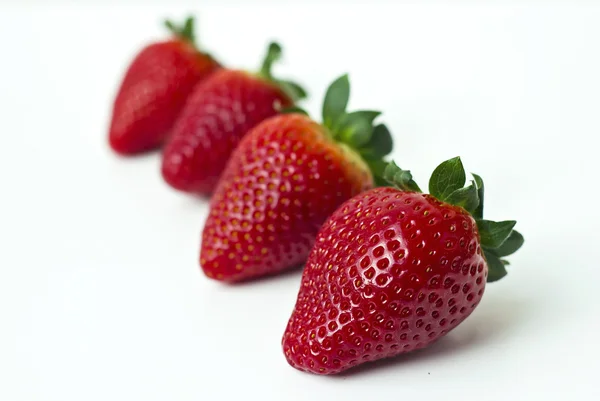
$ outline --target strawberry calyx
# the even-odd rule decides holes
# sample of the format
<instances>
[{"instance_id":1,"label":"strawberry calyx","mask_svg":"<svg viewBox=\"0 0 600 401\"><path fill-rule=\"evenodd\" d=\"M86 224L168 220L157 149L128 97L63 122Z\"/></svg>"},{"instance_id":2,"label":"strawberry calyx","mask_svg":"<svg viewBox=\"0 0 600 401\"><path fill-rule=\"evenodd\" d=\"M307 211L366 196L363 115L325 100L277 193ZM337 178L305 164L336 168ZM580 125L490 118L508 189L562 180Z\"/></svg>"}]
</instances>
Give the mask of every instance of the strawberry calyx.
<instances>
[{"instance_id":1,"label":"strawberry calyx","mask_svg":"<svg viewBox=\"0 0 600 401\"><path fill-rule=\"evenodd\" d=\"M507 274L505 266L509 264L504 258L516 252L524 243L524 237L514 228L516 221L510 220L499 222L483 219L484 182L480 176L472 173L473 179L466 187L466 175L460 157L455 157L440 164L434 171L429 181L429 190L430 194L441 201L463 208L473 216L477 224L484 255L488 263L488 275L487 282L497 281ZM413 179L410 171L401 169L392 161L386 167L383 176L385 180L397 188L404 191L423 192Z\"/></svg>"},{"instance_id":2,"label":"strawberry calyx","mask_svg":"<svg viewBox=\"0 0 600 401\"><path fill-rule=\"evenodd\" d=\"M196 50L200 52L199 47L196 41L195 28L195 18L192 16L188 16L183 24L177 24L170 20L165 20L164 23L165 27L178 39L187 43L193 46ZM215 61L214 57L210 54L204 51L201 51L202 54L212 60Z\"/></svg>"},{"instance_id":3,"label":"strawberry calyx","mask_svg":"<svg viewBox=\"0 0 600 401\"><path fill-rule=\"evenodd\" d=\"M334 140L344 143L358 152L365 160L378 161L392 151L393 144L392 137L387 127L383 124L374 125L374 121L381 115L381 111L369 110L360 110L348 113L347 108L350 96L350 84L348 75L344 74L335 80L329 87L326 92L322 110L323 125L328 128Z\"/></svg>"},{"instance_id":4,"label":"strawberry calyx","mask_svg":"<svg viewBox=\"0 0 600 401\"><path fill-rule=\"evenodd\" d=\"M281 59L282 55L282 48L280 44L276 42L270 42L260 69L257 75L261 78L273 83L279 87L284 92L295 102L303 99L307 97L307 92L298 84L292 81L276 78L272 73L272 68L273 64Z\"/></svg>"},{"instance_id":5,"label":"strawberry calyx","mask_svg":"<svg viewBox=\"0 0 600 401\"><path fill-rule=\"evenodd\" d=\"M164 24L167 29L175 36L180 39L186 41L190 43L196 47L195 39L195 20L193 16L188 16L182 25L177 24L170 20L165 20Z\"/></svg>"},{"instance_id":6,"label":"strawberry calyx","mask_svg":"<svg viewBox=\"0 0 600 401\"><path fill-rule=\"evenodd\" d=\"M332 140L345 145L357 153L366 163L369 167L377 185L383 186L388 184L383 178L384 171L388 163L383 159L392 151L393 145L392 135L385 124L375 124L375 120L380 116L382 112L371 110L361 110L348 112L347 108L350 96L350 84L348 75L344 74L333 81L327 89L322 108L322 125L326 128ZM305 111L297 107L291 107L282 111L288 113L302 113L308 115Z\"/></svg>"}]
</instances>

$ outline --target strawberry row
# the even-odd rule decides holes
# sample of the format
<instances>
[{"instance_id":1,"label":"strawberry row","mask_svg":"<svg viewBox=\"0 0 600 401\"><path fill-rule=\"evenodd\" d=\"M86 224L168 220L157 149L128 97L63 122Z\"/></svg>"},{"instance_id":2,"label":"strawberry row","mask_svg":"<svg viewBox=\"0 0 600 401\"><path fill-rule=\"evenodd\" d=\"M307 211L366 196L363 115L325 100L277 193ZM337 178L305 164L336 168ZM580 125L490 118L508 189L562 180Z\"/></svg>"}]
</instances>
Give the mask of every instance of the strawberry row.
<instances>
[{"instance_id":1,"label":"strawberry row","mask_svg":"<svg viewBox=\"0 0 600 401\"><path fill-rule=\"evenodd\" d=\"M113 151L127 156L162 148L162 176L176 190L210 197L210 211L203 230L199 265L207 277L230 283L253 279L305 264L297 301L281 342L288 363L301 370L319 374L335 374L358 364L424 348L453 329L471 314L482 298L486 283L506 276L506 257L519 249L525 240L514 228L516 221L494 222L483 218L484 184L477 174L466 187L466 175L460 158L449 159L436 168L429 182L429 194L423 194L409 172L384 159L392 150L392 136L385 125L377 122L381 112L369 110L347 111L351 85L346 74L336 79L328 88L323 103L321 123L314 120L295 104L307 94L298 84L273 76L272 66L281 56L281 46L271 42L260 69L254 73L226 68L194 44L193 19L189 18L181 27L167 21L174 38L144 47L130 65L115 99L109 141Z\"/></svg>"}]
</instances>

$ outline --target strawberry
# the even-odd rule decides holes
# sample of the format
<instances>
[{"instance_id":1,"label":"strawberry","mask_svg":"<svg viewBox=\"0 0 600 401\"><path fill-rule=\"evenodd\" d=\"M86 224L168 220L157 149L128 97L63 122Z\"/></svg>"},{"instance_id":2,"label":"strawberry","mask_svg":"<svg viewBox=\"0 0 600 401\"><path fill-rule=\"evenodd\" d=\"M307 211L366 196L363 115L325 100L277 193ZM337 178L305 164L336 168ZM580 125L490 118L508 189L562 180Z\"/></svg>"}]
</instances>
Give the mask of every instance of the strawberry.
<instances>
[{"instance_id":1,"label":"strawberry","mask_svg":"<svg viewBox=\"0 0 600 401\"><path fill-rule=\"evenodd\" d=\"M374 175L369 166L376 172L382 157L391 151L391 136L383 124L373 128L373 122L380 113L372 111L345 112L350 90L348 76L342 76L331 85L326 94L323 109L323 124L319 124L298 110L272 117L253 128L242 140L232 155L212 198L208 217L203 231L200 260L203 271L208 277L229 282L234 282L271 274L299 265L305 261L320 227L329 215L344 201L374 186Z\"/></svg>"},{"instance_id":2,"label":"strawberry","mask_svg":"<svg viewBox=\"0 0 600 401\"><path fill-rule=\"evenodd\" d=\"M172 138L163 152L162 167L162 175L166 182L177 190L206 196L212 192L232 152L246 133L253 127L265 119L278 113L279 109L288 107L307 94L296 84L274 78L271 72L271 67L281 56L281 47L276 43L271 43L259 73L253 74L245 71L224 69L216 73L194 89L174 127Z\"/></svg>"},{"instance_id":3,"label":"strawberry","mask_svg":"<svg viewBox=\"0 0 600 401\"><path fill-rule=\"evenodd\" d=\"M168 134L187 97L198 82L207 77L219 68L219 64L209 55L198 50L194 43L193 20L190 16L182 27L176 26L168 20L165 24L175 37L170 40L149 44L140 51L129 66L114 101L108 141L112 149L121 155L131 155L155 149L161 146Z\"/></svg>"},{"instance_id":4,"label":"strawberry","mask_svg":"<svg viewBox=\"0 0 600 401\"><path fill-rule=\"evenodd\" d=\"M435 170L429 183L430 194L422 194L409 172L400 169L392 162L383 175L397 186L376 188L358 195L341 205L325 223L319 233L304 270L296 304L282 339L282 347L290 365L300 370L318 374L334 374L365 362L393 356L423 348L445 335L470 315L481 300L487 282L499 280L506 274L505 263L500 258L515 252L523 243L523 237L514 229L515 221L494 222L483 219L483 181L476 174L472 183L465 188L465 174L460 158L455 158L443 163Z\"/></svg>"}]
</instances>

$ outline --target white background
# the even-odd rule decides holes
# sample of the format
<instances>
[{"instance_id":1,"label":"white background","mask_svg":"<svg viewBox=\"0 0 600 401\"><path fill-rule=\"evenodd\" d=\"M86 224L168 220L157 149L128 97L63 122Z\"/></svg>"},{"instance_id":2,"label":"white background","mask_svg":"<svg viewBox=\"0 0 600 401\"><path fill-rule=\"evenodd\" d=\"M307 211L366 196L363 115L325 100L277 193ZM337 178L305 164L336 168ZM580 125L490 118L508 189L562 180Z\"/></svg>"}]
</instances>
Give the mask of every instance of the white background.
<instances>
[{"instance_id":1,"label":"white background","mask_svg":"<svg viewBox=\"0 0 600 401\"><path fill-rule=\"evenodd\" d=\"M514 4L359 2L225 2L203 0L179 6L129 2L127 6L97 2L28 2L0 5L0 383L0 401L191 400L249 399L272 400L545 400L600 400L598 378L600 354L598 232L598 137L600 133L600 6L591 3ZM173 192L160 179L158 154L126 160L110 154L105 141L111 101L123 70L135 52L150 39L163 37L161 17L182 18L188 10L198 11L200 41L228 66L255 69L270 38L284 43L285 61L275 71L303 82L313 95L306 107L317 116L324 88L337 75L349 71L353 86L352 107L380 108L396 137L395 161L411 170L423 186L434 167L443 160L460 154L467 169L482 175L486 183L486 214L491 219L516 219L526 245L512 257L508 277L488 287L482 303L466 322L433 347L420 353L366 366L336 377L316 377L288 367L279 342L295 300L301 271L245 285L228 286L205 279L197 264L201 228L207 212L206 202Z\"/></svg>"}]
</instances>

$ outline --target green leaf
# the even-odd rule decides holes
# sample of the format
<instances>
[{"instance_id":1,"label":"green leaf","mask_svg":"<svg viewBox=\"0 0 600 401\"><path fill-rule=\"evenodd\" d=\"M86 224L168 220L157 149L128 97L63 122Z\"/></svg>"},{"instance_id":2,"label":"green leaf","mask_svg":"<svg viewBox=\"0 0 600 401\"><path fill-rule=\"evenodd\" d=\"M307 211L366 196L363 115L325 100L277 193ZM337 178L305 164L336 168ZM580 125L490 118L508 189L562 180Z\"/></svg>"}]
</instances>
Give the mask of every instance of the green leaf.
<instances>
[{"instance_id":1,"label":"green leaf","mask_svg":"<svg viewBox=\"0 0 600 401\"><path fill-rule=\"evenodd\" d=\"M429 188L430 194L443 201L445 201L450 194L458 189L462 188L465 184L466 178L464 168L460 159L460 157L455 157L440 164L433 172L429 182Z\"/></svg>"},{"instance_id":2,"label":"green leaf","mask_svg":"<svg viewBox=\"0 0 600 401\"><path fill-rule=\"evenodd\" d=\"M353 148L357 148L362 146L367 143L370 139L372 135L373 128L371 124L364 120L358 120L351 125L346 127L337 134L337 136L334 132L334 137L345 143L349 145Z\"/></svg>"},{"instance_id":3,"label":"green leaf","mask_svg":"<svg viewBox=\"0 0 600 401\"><path fill-rule=\"evenodd\" d=\"M472 184L466 187L458 189L453 192L446 198L446 202L450 203L450 204L462 207L470 213L476 208L479 204L478 192L475 186L474 181Z\"/></svg>"},{"instance_id":4,"label":"green leaf","mask_svg":"<svg viewBox=\"0 0 600 401\"><path fill-rule=\"evenodd\" d=\"M339 118L339 124L342 129L345 127L355 124L357 122L364 121L372 125L373 121L382 113L378 111L368 110L360 110L356 111L342 114Z\"/></svg>"},{"instance_id":5,"label":"green leaf","mask_svg":"<svg viewBox=\"0 0 600 401\"><path fill-rule=\"evenodd\" d=\"M495 254L501 257L504 257L512 254L518 250L524 243L524 239L522 235L516 230L512 230L511 234L501 246L494 250Z\"/></svg>"},{"instance_id":6,"label":"green leaf","mask_svg":"<svg viewBox=\"0 0 600 401\"><path fill-rule=\"evenodd\" d=\"M295 102L306 98L307 94L306 90L301 86L293 81L285 80L277 80L275 81L284 92Z\"/></svg>"},{"instance_id":7,"label":"green leaf","mask_svg":"<svg viewBox=\"0 0 600 401\"><path fill-rule=\"evenodd\" d=\"M337 123L340 117L344 114L347 107L350 95L350 85L348 75L345 74L335 80L328 88L324 100L322 113L323 123L328 128L333 129L335 124Z\"/></svg>"},{"instance_id":8,"label":"green leaf","mask_svg":"<svg viewBox=\"0 0 600 401\"><path fill-rule=\"evenodd\" d=\"M183 36L190 39L193 43L194 35L194 18L190 16L186 20L183 29Z\"/></svg>"},{"instance_id":9,"label":"green leaf","mask_svg":"<svg viewBox=\"0 0 600 401\"><path fill-rule=\"evenodd\" d=\"M511 234L511 232L517 221L508 221L496 222L482 219L477 221L477 224L481 240L481 243L484 248L489 248L493 249L498 248L504 243Z\"/></svg>"},{"instance_id":10,"label":"green leaf","mask_svg":"<svg viewBox=\"0 0 600 401\"><path fill-rule=\"evenodd\" d=\"M367 159L379 159L391 153L393 146L393 140L390 132L384 124L378 124L373 130L370 141L360 150L362 156Z\"/></svg>"},{"instance_id":11,"label":"green leaf","mask_svg":"<svg viewBox=\"0 0 600 401\"><path fill-rule=\"evenodd\" d=\"M388 181L384 179L384 174L385 170L389 163L381 159L365 159L365 160L369 167L374 178L375 183L377 187L389 186Z\"/></svg>"},{"instance_id":12,"label":"green leaf","mask_svg":"<svg viewBox=\"0 0 600 401\"><path fill-rule=\"evenodd\" d=\"M472 173L473 178L474 176L476 186L478 192L479 204L475 210L474 209L473 216L477 219L482 219L483 217L484 195L484 183L482 179L479 175Z\"/></svg>"},{"instance_id":13,"label":"green leaf","mask_svg":"<svg viewBox=\"0 0 600 401\"><path fill-rule=\"evenodd\" d=\"M354 148L358 148L368 143L371 139L373 131L373 122L381 113L377 111L357 111L349 113L346 113L340 116L338 126L333 135L343 142L346 143Z\"/></svg>"},{"instance_id":14,"label":"green leaf","mask_svg":"<svg viewBox=\"0 0 600 401\"><path fill-rule=\"evenodd\" d=\"M352 122L360 120L364 120L370 122L368 123L372 123L376 118L381 115L381 111L367 110L359 110L352 112L343 114L340 118L341 125L345 125Z\"/></svg>"},{"instance_id":15,"label":"green leaf","mask_svg":"<svg viewBox=\"0 0 600 401\"><path fill-rule=\"evenodd\" d=\"M487 282L492 282L497 281L507 275L507 272L504 264L497 256L490 252L484 250L484 254L487 262L488 268L488 273Z\"/></svg>"},{"instance_id":16,"label":"green leaf","mask_svg":"<svg viewBox=\"0 0 600 401\"><path fill-rule=\"evenodd\" d=\"M383 178L391 184L397 187L397 188L405 191L422 192L420 188L412 178L412 175L409 170L403 170L399 167L392 160L388 165L384 171Z\"/></svg>"},{"instance_id":17,"label":"green leaf","mask_svg":"<svg viewBox=\"0 0 600 401\"><path fill-rule=\"evenodd\" d=\"M185 21L183 25L179 25L174 23L170 20L165 20L164 23L165 27L174 35L180 38L188 41L192 43L196 42L195 41L194 26L195 21L193 16L189 16Z\"/></svg>"},{"instance_id":18,"label":"green leaf","mask_svg":"<svg viewBox=\"0 0 600 401\"><path fill-rule=\"evenodd\" d=\"M307 111L297 106L289 106L291 107L287 107L280 110L279 111L280 114L292 114L294 113L303 114L307 116L309 115Z\"/></svg>"},{"instance_id":19,"label":"green leaf","mask_svg":"<svg viewBox=\"0 0 600 401\"><path fill-rule=\"evenodd\" d=\"M283 51L281 46L276 42L270 42L258 74L262 78L272 82L279 86L283 92L284 92L295 102L307 97L307 93L303 87L293 81L278 79L273 76L272 70L273 64L281 59Z\"/></svg>"},{"instance_id":20,"label":"green leaf","mask_svg":"<svg viewBox=\"0 0 600 401\"><path fill-rule=\"evenodd\" d=\"M276 42L270 42L259 72L259 75L269 80L274 81L271 70L273 64L281 58L282 54L282 47Z\"/></svg>"},{"instance_id":21,"label":"green leaf","mask_svg":"<svg viewBox=\"0 0 600 401\"><path fill-rule=\"evenodd\" d=\"M171 20L165 20L164 23L165 27L171 32L177 35L181 32L179 30Z\"/></svg>"}]
</instances>

